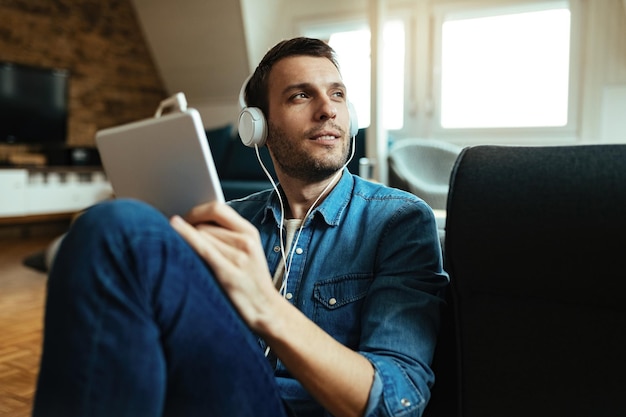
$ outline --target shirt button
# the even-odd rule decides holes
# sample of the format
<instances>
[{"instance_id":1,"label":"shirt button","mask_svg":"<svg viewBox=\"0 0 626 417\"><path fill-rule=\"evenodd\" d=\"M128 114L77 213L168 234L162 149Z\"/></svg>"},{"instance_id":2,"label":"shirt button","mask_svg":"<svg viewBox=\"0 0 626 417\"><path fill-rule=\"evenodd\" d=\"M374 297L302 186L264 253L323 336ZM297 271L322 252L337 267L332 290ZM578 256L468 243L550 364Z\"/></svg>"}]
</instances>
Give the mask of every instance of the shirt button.
<instances>
[{"instance_id":1,"label":"shirt button","mask_svg":"<svg viewBox=\"0 0 626 417\"><path fill-rule=\"evenodd\" d=\"M285 297L287 300L291 300L293 297L292 293L287 293L285 296Z\"/></svg>"},{"instance_id":2,"label":"shirt button","mask_svg":"<svg viewBox=\"0 0 626 417\"><path fill-rule=\"evenodd\" d=\"M332 306L334 305L338 302L337 301L335 298L330 298L328 302L330 303L328 304Z\"/></svg>"},{"instance_id":3,"label":"shirt button","mask_svg":"<svg viewBox=\"0 0 626 417\"><path fill-rule=\"evenodd\" d=\"M411 402L407 399L406 398L402 398L400 401L402 405L402 406L407 407L411 406Z\"/></svg>"},{"instance_id":4,"label":"shirt button","mask_svg":"<svg viewBox=\"0 0 626 417\"><path fill-rule=\"evenodd\" d=\"M277 253L280 252L280 248L279 246L275 246L273 249L273 251Z\"/></svg>"},{"instance_id":5,"label":"shirt button","mask_svg":"<svg viewBox=\"0 0 626 417\"><path fill-rule=\"evenodd\" d=\"M298 247L295 252L299 255L303 253L303 249L299 247Z\"/></svg>"}]
</instances>

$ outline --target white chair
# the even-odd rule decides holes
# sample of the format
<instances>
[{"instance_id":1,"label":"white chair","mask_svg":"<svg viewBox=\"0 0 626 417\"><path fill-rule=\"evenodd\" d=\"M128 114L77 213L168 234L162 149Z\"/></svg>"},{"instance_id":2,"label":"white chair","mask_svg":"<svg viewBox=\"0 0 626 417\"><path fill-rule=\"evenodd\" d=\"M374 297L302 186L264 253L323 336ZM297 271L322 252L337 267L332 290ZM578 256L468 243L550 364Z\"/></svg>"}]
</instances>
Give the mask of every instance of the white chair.
<instances>
[{"instance_id":1,"label":"white chair","mask_svg":"<svg viewBox=\"0 0 626 417\"><path fill-rule=\"evenodd\" d=\"M423 199L435 210L445 210L446 208L450 177L453 166L462 148L449 142L431 139L410 139L398 139L390 148L388 157L389 167L389 185L412 193Z\"/></svg>"}]
</instances>

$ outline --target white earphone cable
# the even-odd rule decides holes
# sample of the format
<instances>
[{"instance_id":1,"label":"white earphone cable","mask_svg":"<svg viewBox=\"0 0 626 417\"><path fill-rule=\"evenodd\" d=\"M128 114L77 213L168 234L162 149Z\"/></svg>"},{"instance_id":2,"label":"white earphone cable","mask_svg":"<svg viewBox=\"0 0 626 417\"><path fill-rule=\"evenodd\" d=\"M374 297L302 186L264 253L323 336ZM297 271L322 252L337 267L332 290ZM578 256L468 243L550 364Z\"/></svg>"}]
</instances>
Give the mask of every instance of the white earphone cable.
<instances>
[{"instance_id":1,"label":"white earphone cable","mask_svg":"<svg viewBox=\"0 0 626 417\"><path fill-rule=\"evenodd\" d=\"M285 250L285 245L283 237L283 233L285 217L284 203L282 197L274 180L261 159L259 149L256 142L254 146L257 158L264 172L270 181L278 197L280 203L281 215L279 229L279 235L280 249L283 262L285 266L284 273L279 292L285 298L287 294L287 284L295 250L306 221L322 197L341 175L343 171L352 160L355 154L356 135L352 135L352 143L350 156L341 168L334 175L308 210L304 217L293 242L290 249L288 259ZM265 350L265 357L269 354L270 348L268 345Z\"/></svg>"}]
</instances>

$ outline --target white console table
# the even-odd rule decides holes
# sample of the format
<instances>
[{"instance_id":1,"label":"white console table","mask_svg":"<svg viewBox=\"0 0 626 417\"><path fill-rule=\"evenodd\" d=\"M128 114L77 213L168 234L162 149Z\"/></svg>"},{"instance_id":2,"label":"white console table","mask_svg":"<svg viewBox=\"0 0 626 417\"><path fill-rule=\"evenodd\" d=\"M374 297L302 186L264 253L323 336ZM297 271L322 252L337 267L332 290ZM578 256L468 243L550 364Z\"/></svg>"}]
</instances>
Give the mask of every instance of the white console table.
<instances>
[{"instance_id":1,"label":"white console table","mask_svg":"<svg viewBox=\"0 0 626 417\"><path fill-rule=\"evenodd\" d=\"M56 167L14 168L0 168L0 223L28 221L29 217L33 219L68 215L77 212L93 204L108 198L112 195L112 189L102 169L91 167Z\"/></svg>"}]
</instances>

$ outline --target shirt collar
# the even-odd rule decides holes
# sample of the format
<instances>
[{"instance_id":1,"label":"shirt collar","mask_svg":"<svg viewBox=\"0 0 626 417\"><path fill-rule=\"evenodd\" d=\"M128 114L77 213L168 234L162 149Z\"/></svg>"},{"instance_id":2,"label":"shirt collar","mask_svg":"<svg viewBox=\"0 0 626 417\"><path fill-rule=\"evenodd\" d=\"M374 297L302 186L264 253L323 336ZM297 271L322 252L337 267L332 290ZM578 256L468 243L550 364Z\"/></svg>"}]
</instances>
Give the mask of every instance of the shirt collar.
<instances>
[{"instance_id":1,"label":"shirt collar","mask_svg":"<svg viewBox=\"0 0 626 417\"><path fill-rule=\"evenodd\" d=\"M344 167L342 175L338 182L321 204L315 208L308 219L314 218L318 212L320 216L329 226L335 226L339 224L341 217L349 203L354 185L354 176ZM275 190L268 197L262 222L265 223L272 220L277 224L280 223L281 213L280 201ZM286 198L282 195L283 200L286 204Z\"/></svg>"}]
</instances>

